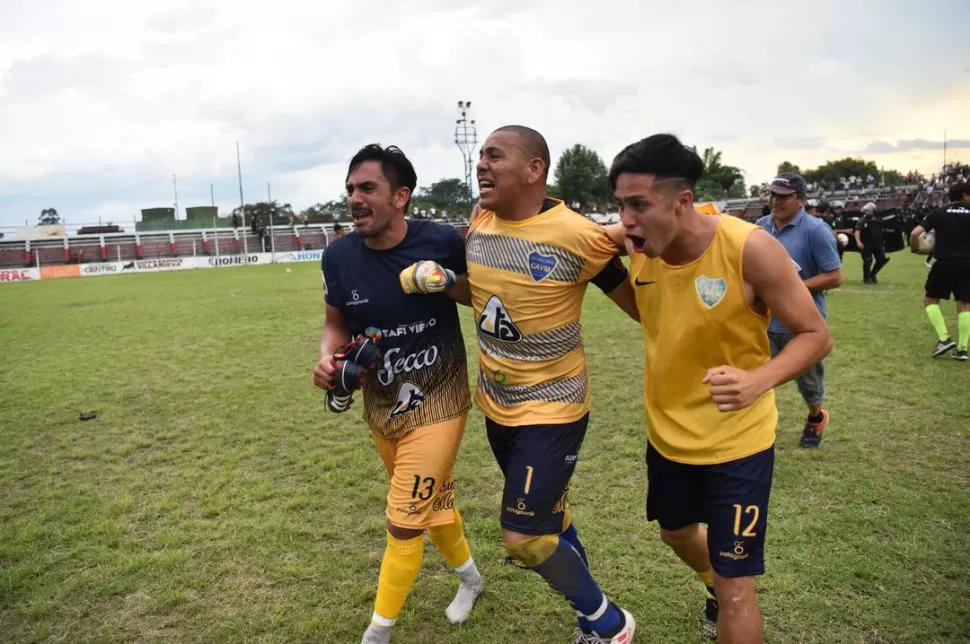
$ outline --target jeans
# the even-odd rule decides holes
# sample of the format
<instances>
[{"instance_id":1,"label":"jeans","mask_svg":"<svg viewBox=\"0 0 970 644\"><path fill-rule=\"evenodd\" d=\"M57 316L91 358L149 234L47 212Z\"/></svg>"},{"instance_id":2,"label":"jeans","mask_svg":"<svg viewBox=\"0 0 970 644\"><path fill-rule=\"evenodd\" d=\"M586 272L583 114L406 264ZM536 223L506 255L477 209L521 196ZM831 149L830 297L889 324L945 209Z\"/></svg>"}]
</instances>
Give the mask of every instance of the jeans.
<instances>
[{"instance_id":1,"label":"jeans","mask_svg":"<svg viewBox=\"0 0 970 644\"><path fill-rule=\"evenodd\" d=\"M812 406L821 404L825 399L824 370L823 364L821 361L795 378L798 390L806 404ZM794 337L789 333L784 333L769 331L768 335L772 357L777 356Z\"/></svg>"}]
</instances>

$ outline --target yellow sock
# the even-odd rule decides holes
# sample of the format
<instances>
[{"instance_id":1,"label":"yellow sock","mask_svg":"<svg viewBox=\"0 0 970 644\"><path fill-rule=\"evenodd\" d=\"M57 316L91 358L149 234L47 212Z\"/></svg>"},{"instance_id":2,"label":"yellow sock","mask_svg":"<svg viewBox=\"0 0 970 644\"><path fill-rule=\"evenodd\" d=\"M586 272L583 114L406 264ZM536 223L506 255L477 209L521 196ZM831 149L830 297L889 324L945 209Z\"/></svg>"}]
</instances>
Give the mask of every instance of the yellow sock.
<instances>
[{"instance_id":1,"label":"yellow sock","mask_svg":"<svg viewBox=\"0 0 970 644\"><path fill-rule=\"evenodd\" d=\"M713 588L714 586L713 573L711 569L701 572L696 573L697 576L707 588Z\"/></svg>"},{"instance_id":2,"label":"yellow sock","mask_svg":"<svg viewBox=\"0 0 970 644\"><path fill-rule=\"evenodd\" d=\"M959 332L957 349L965 352L968 348L968 342L970 342L970 311L966 312L960 312L958 315L958 326Z\"/></svg>"},{"instance_id":3,"label":"yellow sock","mask_svg":"<svg viewBox=\"0 0 970 644\"><path fill-rule=\"evenodd\" d=\"M375 605L375 615L393 623L399 615L420 571L423 556L424 544L424 534L411 539L400 540L387 533L387 544L381 566Z\"/></svg>"},{"instance_id":4,"label":"yellow sock","mask_svg":"<svg viewBox=\"0 0 970 644\"><path fill-rule=\"evenodd\" d=\"M430 528L429 534L436 547L442 554L452 568L457 568L468 561L471 555L469 546L463 530L463 522L457 508L454 512L455 520L451 523Z\"/></svg>"},{"instance_id":5,"label":"yellow sock","mask_svg":"<svg viewBox=\"0 0 970 644\"><path fill-rule=\"evenodd\" d=\"M562 526L560 532L565 532L572 524L571 510L568 506L563 510L563 515Z\"/></svg>"}]
</instances>

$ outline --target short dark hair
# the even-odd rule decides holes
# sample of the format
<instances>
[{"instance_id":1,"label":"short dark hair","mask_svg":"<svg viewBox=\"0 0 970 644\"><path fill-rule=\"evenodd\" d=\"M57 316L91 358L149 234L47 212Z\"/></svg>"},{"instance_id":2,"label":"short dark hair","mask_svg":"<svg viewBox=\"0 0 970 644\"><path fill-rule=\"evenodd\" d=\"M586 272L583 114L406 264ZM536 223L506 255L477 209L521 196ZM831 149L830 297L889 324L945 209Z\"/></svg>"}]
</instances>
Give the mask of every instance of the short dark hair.
<instances>
[{"instance_id":1,"label":"short dark hair","mask_svg":"<svg viewBox=\"0 0 970 644\"><path fill-rule=\"evenodd\" d=\"M970 183L964 182L954 184L949 188L948 195L951 202L959 202L963 200L964 195L970 194Z\"/></svg>"},{"instance_id":2,"label":"short dark hair","mask_svg":"<svg viewBox=\"0 0 970 644\"><path fill-rule=\"evenodd\" d=\"M817 211L819 215L826 214L829 210L829 204L823 201L819 203L817 207Z\"/></svg>"},{"instance_id":3,"label":"short dark hair","mask_svg":"<svg viewBox=\"0 0 970 644\"><path fill-rule=\"evenodd\" d=\"M684 146L674 134L655 134L627 146L614 159L609 174L609 182L611 190L615 190L618 178L622 173L645 174L652 174L658 179L680 179L692 188L702 176L704 168L703 162L694 149Z\"/></svg>"},{"instance_id":4,"label":"short dark hair","mask_svg":"<svg viewBox=\"0 0 970 644\"><path fill-rule=\"evenodd\" d=\"M551 160L548 144L543 136L537 131L529 127L518 125L507 125L498 128L494 132L511 132L517 134L523 139L527 153L533 157L539 157L543 162L545 166L544 176L548 176L550 170Z\"/></svg>"},{"instance_id":5,"label":"short dark hair","mask_svg":"<svg viewBox=\"0 0 970 644\"><path fill-rule=\"evenodd\" d=\"M354 155L349 164L347 175L347 180L352 173L364 163L368 161L376 161L380 162L383 173L394 192L403 187L407 187L413 196L417 182L416 172L411 162L397 146L383 147L379 144L375 143L364 146ZM410 197L404 208L406 212L410 201Z\"/></svg>"}]
</instances>

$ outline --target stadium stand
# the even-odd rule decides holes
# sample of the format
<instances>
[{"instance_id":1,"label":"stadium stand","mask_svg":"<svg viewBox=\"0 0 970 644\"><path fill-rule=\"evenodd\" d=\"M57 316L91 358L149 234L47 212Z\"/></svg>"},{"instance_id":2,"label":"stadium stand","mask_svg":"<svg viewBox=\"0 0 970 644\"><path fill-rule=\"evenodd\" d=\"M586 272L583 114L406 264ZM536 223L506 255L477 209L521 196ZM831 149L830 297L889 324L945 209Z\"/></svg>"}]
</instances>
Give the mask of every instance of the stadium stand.
<instances>
[{"instance_id":1,"label":"stadium stand","mask_svg":"<svg viewBox=\"0 0 970 644\"><path fill-rule=\"evenodd\" d=\"M263 237L248 230L228 228L212 228L188 230L162 230L133 233L123 232L104 232L79 234L28 241L0 238L0 268L19 268L38 265L43 266L180 257L241 255L245 253L273 252L280 253L324 248L337 237L331 224L278 225L266 230Z\"/></svg>"},{"instance_id":2,"label":"stadium stand","mask_svg":"<svg viewBox=\"0 0 970 644\"><path fill-rule=\"evenodd\" d=\"M245 253L264 252L263 244L257 235L228 228L141 232L137 234L122 232L104 232L79 234L28 241L0 238L0 268L14 268L35 265L45 266L82 263L212 255L239 255ZM297 232L290 226L276 226L265 235L265 252L270 252L274 246L277 253L305 248L324 248L332 226L312 225Z\"/></svg>"},{"instance_id":3,"label":"stadium stand","mask_svg":"<svg viewBox=\"0 0 970 644\"><path fill-rule=\"evenodd\" d=\"M272 226L233 227L160 230L140 230L136 233L123 232L116 226L82 228L77 234L29 241L0 237L0 268L13 268L141 259L155 259L177 257L241 255L245 253L271 252L282 253L324 248L338 236L332 223L296 223ZM945 194L947 184L970 177L970 166L953 164L945 167L928 181L893 188L869 186L846 190L817 190L807 196L828 202L841 201L845 203L844 221L850 226L865 203L874 202L892 236L904 236L932 208L939 205ZM719 211L753 221L762 216L767 200L762 196L742 199L730 199L716 204ZM467 229L467 221L442 221L453 225L463 234Z\"/></svg>"}]
</instances>

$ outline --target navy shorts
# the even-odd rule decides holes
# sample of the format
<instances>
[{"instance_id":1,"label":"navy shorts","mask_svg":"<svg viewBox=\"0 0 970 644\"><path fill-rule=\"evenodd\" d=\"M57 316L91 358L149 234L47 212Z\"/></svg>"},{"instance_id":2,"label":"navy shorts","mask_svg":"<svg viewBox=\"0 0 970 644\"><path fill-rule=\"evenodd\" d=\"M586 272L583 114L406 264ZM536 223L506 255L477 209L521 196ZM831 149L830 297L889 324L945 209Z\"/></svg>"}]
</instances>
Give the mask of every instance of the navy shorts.
<instances>
[{"instance_id":1,"label":"navy shorts","mask_svg":"<svg viewBox=\"0 0 970 644\"><path fill-rule=\"evenodd\" d=\"M511 427L502 425L486 418L487 435L491 448L505 479L502 501L501 524L503 528L524 534L535 535L558 534L563 530L563 515L568 506L569 483L577 463L579 451L586 433L589 417L587 413L580 420L566 424L552 424Z\"/></svg>"},{"instance_id":2,"label":"navy shorts","mask_svg":"<svg viewBox=\"0 0 970 644\"><path fill-rule=\"evenodd\" d=\"M648 444L647 455L647 519L658 521L662 529L674 531L699 523L708 524L707 541L713 570L722 577L731 578L764 575L764 547L767 525L767 515L774 463L774 447L741 459L713 465L691 465L668 460Z\"/></svg>"}]
</instances>

